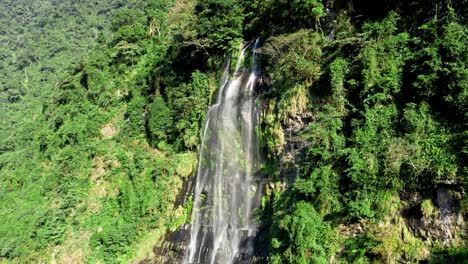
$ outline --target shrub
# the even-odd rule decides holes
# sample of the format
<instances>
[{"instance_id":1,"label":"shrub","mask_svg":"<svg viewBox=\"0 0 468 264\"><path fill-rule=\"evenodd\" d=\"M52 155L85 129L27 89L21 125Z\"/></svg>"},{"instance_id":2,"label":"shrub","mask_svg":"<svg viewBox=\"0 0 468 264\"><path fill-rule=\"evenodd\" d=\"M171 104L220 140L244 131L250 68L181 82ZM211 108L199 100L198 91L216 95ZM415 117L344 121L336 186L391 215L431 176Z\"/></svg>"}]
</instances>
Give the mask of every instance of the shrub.
<instances>
[{"instance_id":1,"label":"shrub","mask_svg":"<svg viewBox=\"0 0 468 264\"><path fill-rule=\"evenodd\" d=\"M168 139L173 129L174 122L173 117L173 113L171 109L167 105L162 97L157 97L154 101L149 108L149 114L147 123L149 130L151 134L151 138L156 141Z\"/></svg>"}]
</instances>

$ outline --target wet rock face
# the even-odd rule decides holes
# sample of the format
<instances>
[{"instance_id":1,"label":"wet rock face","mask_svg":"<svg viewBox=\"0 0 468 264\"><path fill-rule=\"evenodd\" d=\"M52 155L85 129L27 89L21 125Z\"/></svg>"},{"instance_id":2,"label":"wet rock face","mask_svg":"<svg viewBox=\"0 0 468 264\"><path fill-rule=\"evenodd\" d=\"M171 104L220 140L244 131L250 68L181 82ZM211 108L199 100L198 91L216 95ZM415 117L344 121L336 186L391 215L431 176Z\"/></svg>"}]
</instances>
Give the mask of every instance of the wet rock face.
<instances>
[{"instance_id":1,"label":"wet rock face","mask_svg":"<svg viewBox=\"0 0 468 264\"><path fill-rule=\"evenodd\" d=\"M436 202L439 209L442 215L445 216L456 214L459 209L459 200L462 196L458 192L449 186L443 186L438 188L436 195Z\"/></svg>"},{"instance_id":2,"label":"wet rock face","mask_svg":"<svg viewBox=\"0 0 468 264\"><path fill-rule=\"evenodd\" d=\"M162 240L161 244L157 245L153 249L154 257L143 260L138 263L142 264L179 264L183 259L185 250L187 246L188 242L190 238L190 231L187 226L184 226L173 232L168 231Z\"/></svg>"},{"instance_id":3,"label":"wet rock face","mask_svg":"<svg viewBox=\"0 0 468 264\"><path fill-rule=\"evenodd\" d=\"M184 225L184 226L175 231L166 233L161 244L154 247L153 251L154 257L143 260L138 263L143 264L177 264L182 263L190 238L190 225ZM264 264L269 263L269 255L267 251L265 251L266 248L264 236L268 235L263 231L267 230L260 230L257 236L249 236L246 232L243 240L241 243L241 248L250 249L247 246L243 247L242 244L253 244L254 246L253 251L240 251L234 263L239 264ZM205 254L210 254L210 248L205 248L200 251Z\"/></svg>"},{"instance_id":4,"label":"wet rock face","mask_svg":"<svg viewBox=\"0 0 468 264\"><path fill-rule=\"evenodd\" d=\"M303 160L305 156L305 151L310 144L307 140L305 140L300 136L309 123L315 121L314 115L310 112L306 112L297 115L293 118L289 118L286 125L284 126L285 142L280 158L281 175L288 184L292 184L297 178L301 173L300 169L300 165Z\"/></svg>"},{"instance_id":5,"label":"wet rock face","mask_svg":"<svg viewBox=\"0 0 468 264\"><path fill-rule=\"evenodd\" d=\"M140 261L139 264L176 264L180 263L183 259L184 255L188 242L190 238L190 234L189 225L185 225L180 228L174 231L169 231L169 229L161 240L159 244L155 245L153 249L154 256ZM195 177L191 176L184 183L181 190L177 196L175 203L175 207L182 206L187 206L187 202L190 196L193 192L194 186L194 181Z\"/></svg>"},{"instance_id":6,"label":"wet rock face","mask_svg":"<svg viewBox=\"0 0 468 264\"><path fill-rule=\"evenodd\" d=\"M432 201L435 208L429 212L425 207L419 194L413 194L404 198L411 198L407 201L410 206L403 214L406 219L408 225L415 235L431 243L438 242L446 246L458 245L463 239L468 228L466 218L460 211L460 201L464 191L459 187L455 185L440 185L436 190Z\"/></svg>"}]
</instances>

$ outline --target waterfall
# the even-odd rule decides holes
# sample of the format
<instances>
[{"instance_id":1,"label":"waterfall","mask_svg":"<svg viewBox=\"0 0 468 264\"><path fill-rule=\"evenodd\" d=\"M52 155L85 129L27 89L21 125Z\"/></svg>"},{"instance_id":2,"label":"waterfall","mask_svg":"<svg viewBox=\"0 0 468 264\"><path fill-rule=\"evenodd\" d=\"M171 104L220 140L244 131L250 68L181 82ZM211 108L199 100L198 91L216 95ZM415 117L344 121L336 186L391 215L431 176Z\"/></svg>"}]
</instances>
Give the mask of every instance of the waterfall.
<instances>
[{"instance_id":1,"label":"waterfall","mask_svg":"<svg viewBox=\"0 0 468 264\"><path fill-rule=\"evenodd\" d=\"M261 197L261 189L260 180L257 172L259 168L259 155L258 142L255 130L258 118L254 94L254 89L257 82L259 71L255 59L259 41L244 47L240 53L234 72L230 73L230 62L228 61L218 93L216 103L209 108L203 134L194 196L194 203L190 236L190 241L185 254L184 263L218 263L222 264L237 263L247 259L253 255L253 240L256 234L257 226L253 210L259 206ZM248 50L252 51L250 69L246 69L242 66Z\"/></svg>"}]
</instances>

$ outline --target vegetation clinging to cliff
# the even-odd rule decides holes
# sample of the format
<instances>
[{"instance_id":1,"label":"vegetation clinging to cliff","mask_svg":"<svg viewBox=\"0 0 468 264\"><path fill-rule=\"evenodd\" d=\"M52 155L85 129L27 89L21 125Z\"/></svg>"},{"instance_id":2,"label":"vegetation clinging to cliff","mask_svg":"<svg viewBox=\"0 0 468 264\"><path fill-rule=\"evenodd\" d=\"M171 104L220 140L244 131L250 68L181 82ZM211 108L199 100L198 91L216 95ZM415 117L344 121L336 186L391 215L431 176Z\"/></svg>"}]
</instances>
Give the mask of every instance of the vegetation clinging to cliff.
<instances>
[{"instance_id":1,"label":"vegetation clinging to cliff","mask_svg":"<svg viewBox=\"0 0 468 264\"><path fill-rule=\"evenodd\" d=\"M267 109L261 133L267 160L265 169L274 188L264 200L263 220L268 230L267 242L263 245L276 263L306 263L392 261L397 260L418 261L428 257L428 248L435 253L452 252L455 258L466 256L466 252L455 249L467 241L451 241L453 249L437 248L410 230L401 216L406 204L404 193L417 193L423 197L423 217L437 216L436 209L428 210L440 184L451 184L467 190L466 157L467 50L466 7L460 1L408 3L403 0L379 5L339 1L252 1L192 0L170 1L133 1L115 13L109 27L96 37L96 48L67 70L75 58L66 54L53 58L45 65L48 51L37 60L37 54L21 47L22 37L9 39L3 50L19 48L16 57L6 56L2 69L13 78L2 78L2 107L9 109L2 121L0 148L1 188L0 258L21 262L74 258L82 262L123 262L145 255L137 250L140 244L147 244L142 251L149 251L155 240L167 229L174 229L188 219L186 209L174 206L180 185L195 171L197 149L205 112L213 97L227 53L233 53L241 42L261 36L263 44L261 51L265 86L261 94ZM288 179L279 166L284 144L294 140L303 142L305 147L295 163L300 168L297 179ZM93 10L94 1L84 1L77 11L69 10L62 2L55 16L73 17ZM45 28L46 43L62 43L64 34ZM79 31L85 36L104 23L89 21ZM42 29L43 23L56 18L38 16L31 28ZM76 46L52 47L54 54L84 45L79 40ZM10 115L15 110L30 107L36 109L27 115ZM123 6L114 0L114 5L102 7L101 15ZM466 214L467 202L463 196L458 209ZM35 95L42 99L37 101L26 99ZM100 16L85 15L100 21Z\"/></svg>"}]
</instances>

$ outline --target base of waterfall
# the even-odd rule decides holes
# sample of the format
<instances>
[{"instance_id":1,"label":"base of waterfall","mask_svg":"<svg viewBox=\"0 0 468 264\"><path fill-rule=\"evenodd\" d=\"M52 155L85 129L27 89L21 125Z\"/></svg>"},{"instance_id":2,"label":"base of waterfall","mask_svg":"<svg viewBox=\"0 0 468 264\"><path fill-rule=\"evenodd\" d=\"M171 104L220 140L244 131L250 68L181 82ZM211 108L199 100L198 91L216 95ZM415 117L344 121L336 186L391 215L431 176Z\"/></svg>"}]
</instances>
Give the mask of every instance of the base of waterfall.
<instances>
[{"instance_id":1,"label":"base of waterfall","mask_svg":"<svg viewBox=\"0 0 468 264\"><path fill-rule=\"evenodd\" d=\"M190 239L190 225L187 224L175 231L166 233L162 242L153 248L154 257L141 261L140 264L178 264L183 262L186 249ZM240 264L264 264L269 263L269 255L267 249L268 245L264 244L268 241L262 238L264 234L257 232L255 236L248 236L248 230L245 230L244 235L244 242L250 245L254 245L253 252L250 247L245 248L241 247L233 263ZM205 252L205 256L212 253L210 248L202 248L200 252ZM201 262L194 262L193 264L201 264Z\"/></svg>"}]
</instances>

